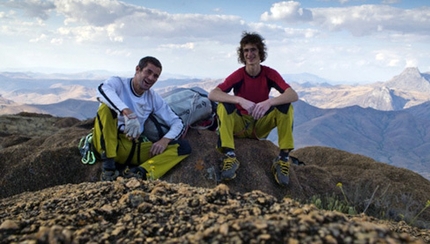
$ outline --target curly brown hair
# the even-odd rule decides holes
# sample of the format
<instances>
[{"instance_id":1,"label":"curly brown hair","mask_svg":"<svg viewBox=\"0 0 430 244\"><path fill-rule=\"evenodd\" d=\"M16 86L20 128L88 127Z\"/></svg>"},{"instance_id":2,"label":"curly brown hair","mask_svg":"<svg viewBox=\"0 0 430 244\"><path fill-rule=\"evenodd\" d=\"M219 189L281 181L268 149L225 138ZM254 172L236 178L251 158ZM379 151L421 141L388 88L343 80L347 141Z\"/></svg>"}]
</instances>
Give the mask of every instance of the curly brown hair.
<instances>
[{"instance_id":1,"label":"curly brown hair","mask_svg":"<svg viewBox=\"0 0 430 244\"><path fill-rule=\"evenodd\" d=\"M264 38L260 35L254 32L246 32L246 31L242 33L242 38L240 42L240 46L237 48L238 60L239 63L246 64L246 62L244 56L243 47L248 44L255 44L258 49L261 63L265 61L267 56L267 48L264 42Z\"/></svg>"}]
</instances>

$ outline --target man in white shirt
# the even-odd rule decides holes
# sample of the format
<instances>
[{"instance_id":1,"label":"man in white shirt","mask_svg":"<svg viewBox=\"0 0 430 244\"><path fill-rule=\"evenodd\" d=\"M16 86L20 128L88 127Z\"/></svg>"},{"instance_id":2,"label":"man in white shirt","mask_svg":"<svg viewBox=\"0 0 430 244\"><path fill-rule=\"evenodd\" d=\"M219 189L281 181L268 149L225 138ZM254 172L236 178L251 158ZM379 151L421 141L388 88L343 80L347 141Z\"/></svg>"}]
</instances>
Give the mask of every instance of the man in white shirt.
<instances>
[{"instance_id":1,"label":"man in white shirt","mask_svg":"<svg viewBox=\"0 0 430 244\"><path fill-rule=\"evenodd\" d=\"M117 176L158 179L192 152L188 142L180 138L185 130L182 120L174 113L161 96L151 89L158 79L162 70L161 62L153 57L144 57L139 61L133 78L112 77L103 82L97 89L97 99L101 102L95 121L93 136L93 146L99 154L103 163L102 168L101 181L113 181ZM142 134L145 129L144 124L152 112L164 121L171 128L160 140L152 142L147 140Z\"/></svg>"}]
</instances>

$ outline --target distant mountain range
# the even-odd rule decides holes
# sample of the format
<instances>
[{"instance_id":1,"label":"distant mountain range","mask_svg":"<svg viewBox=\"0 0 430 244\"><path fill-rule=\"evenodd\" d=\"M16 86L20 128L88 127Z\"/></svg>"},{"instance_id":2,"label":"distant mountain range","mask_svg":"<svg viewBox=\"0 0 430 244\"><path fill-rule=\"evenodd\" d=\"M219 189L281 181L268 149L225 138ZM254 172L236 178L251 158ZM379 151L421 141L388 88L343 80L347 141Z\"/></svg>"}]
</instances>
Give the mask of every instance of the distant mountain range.
<instances>
[{"instance_id":1,"label":"distant mountain range","mask_svg":"<svg viewBox=\"0 0 430 244\"><path fill-rule=\"evenodd\" d=\"M294 135L297 148L315 145L326 146L370 157L378 161L401 167L410 169L430 179L430 130L430 73L422 73L416 68L407 68L400 74L387 81L363 85L333 85L328 81L310 74L284 75L284 77L299 94L301 100L295 103L295 122ZM82 73L75 80L71 75L53 74L46 76L42 74L6 72L0 74L0 114L15 114L23 111L27 112L46 113L61 117L74 117L80 119L92 118L95 114L98 106L95 96L96 87L106 78L102 72L96 74ZM208 91L222 81L210 79L169 79L158 81L153 88L162 94L177 87L189 87L198 86ZM276 135L272 133L269 138L272 142L277 143Z\"/></svg>"},{"instance_id":2,"label":"distant mountain range","mask_svg":"<svg viewBox=\"0 0 430 244\"><path fill-rule=\"evenodd\" d=\"M430 102L399 111L380 111L370 108L363 108L356 106L338 109L320 109L301 101L294 103L295 111L294 136L297 147L302 148L308 146L325 146L335 148L353 153L367 156L381 162L412 170L430 179ZM277 144L277 133L271 133L268 139Z\"/></svg>"},{"instance_id":3,"label":"distant mountain range","mask_svg":"<svg viewBox=\"0 0 430 244\"><path fill-rule=\"evenodd\" d=\"M311 83L307 82L295 84L294 88L299 92L300 99L311 105L321 108L340 108L358 105L364 108L372 108L385 111L396 110L400 110L420 104L430 100L430 73L422 73L416 68L407 68L400 74L385 82L376 82L371 84L361 85L331 85L326 82L322 83Z\"/></svg>"},{"instance_id":4,"label":"distant mountain range","mask_svg":"<svg viewBox=\"0 0 430 244\"><path fill-rule=\"evenodd\" d=\"M372 108L385 111L400 110L420 104L430 100L430 73L422 73L416 68L406 68L402 73L387 81L361 85L334 85L329 81L308 73L289 75L282 75L298 93L301 100L318 108L342 108L357 105L364 108ZM19 105L28 104L51 104L60 102L68 99L89 100L95 101L95 89L102 81L110 76L107 72L99 71L93 74L86 72L71 75L6 72L0 73L0 106L15 103ZM199 86L209 91L223 80L217 79L208 79L184 78L178 79L171 78L157 82L154 88L160 92L168 91L176 87L184 87ZM4 114L7 110L0 110L0 114Z\"/></svg>"}]
</instances>

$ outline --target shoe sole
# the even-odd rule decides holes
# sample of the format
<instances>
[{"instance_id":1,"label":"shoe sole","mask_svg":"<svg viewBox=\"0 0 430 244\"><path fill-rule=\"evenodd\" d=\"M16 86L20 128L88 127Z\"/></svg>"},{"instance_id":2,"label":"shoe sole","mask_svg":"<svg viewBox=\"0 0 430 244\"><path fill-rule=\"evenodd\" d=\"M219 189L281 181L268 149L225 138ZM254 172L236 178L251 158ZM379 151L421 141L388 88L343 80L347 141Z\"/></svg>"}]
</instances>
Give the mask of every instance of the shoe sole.
<instances>
[{"instance_id":1,"label":"shoe sole","mask_svg":"<svg viewBox=\"0 0 430 244\"><path fill-rule=\"evenodd\" d=\"M284 184L280 183L276 177L274 177L277 184L283 187L288 187L289 185L289 183Z\"/></svg>"},{"instance_id":2,"label":"shoe sole","mask_svg":"<svg viewBox=\"0 0 430 244\"><path fill-rule=\"evenodd\" d=\"M114 174L110 176L106 177L108 178L103 178L103 172L100 176L100 181L115 181L120 175L118 171L116 169L114 173Z\"/></svg>"},{"instance_id":3,"label":"shoe sole","mask_svg":"<svg viewBox=\"0 0 430 244\"><path fill-rule=\"evenodd\" d=\"M232 180L236 178L236 173L233 177L229 178L223 178L221 175L221 181L228 181Z\"/></svg>"},{"instance_id":4,"label":"shoe sole","mask_svg":"<svg viewBox=\"0 0 430 244\"><path fill-rule=\"evenodd\" d=\"M277 175L276 169L272 166L272 173L274 177L276 183L281 186L286 187L290 186L289 185L289 182L285 184L281 183L278 178Z\"/></svg>"}]
</instances>

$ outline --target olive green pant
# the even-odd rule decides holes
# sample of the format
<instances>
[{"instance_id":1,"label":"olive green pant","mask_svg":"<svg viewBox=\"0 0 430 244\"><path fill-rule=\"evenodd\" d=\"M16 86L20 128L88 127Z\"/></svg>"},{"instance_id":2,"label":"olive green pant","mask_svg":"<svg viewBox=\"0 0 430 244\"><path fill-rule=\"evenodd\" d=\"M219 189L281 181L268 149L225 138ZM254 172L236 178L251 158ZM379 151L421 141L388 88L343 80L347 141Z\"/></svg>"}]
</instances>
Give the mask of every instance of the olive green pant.
<instances>
[{"instance_id":1,"label":"olive green pant","mask_svg":"<svg viewBox=\"0 0 430 244\"><path fill-rule=\"evenodd\" d=\"M290 150L294 149L293 124L294 110L292 104L288 104L271 107L262 118L256 120L250 115L241 115L234 104L226 103L219 103L217 107L218 125L219 139L217 147L221 152L225 148L235 149L234 141L234 137L241 138L246 138L265 139L276 126L278 133L278 145L281 150Z\"/></svg>"},{"instance_id":2,"label":"olive green pant","mask_svg":"<svg viewBox=\"0 0 430 244\"><path fill-rule=\"evenodd\" d=\"M177 164L187 157L191 152L191 148L188 142L184 140L173 140L162 154L151 157L150 152L153 143L150 141L140 139L136 141L132 141L127 138L125 134L120 131L117 126L117 114L106 105L102 104L98 109L97 116L95 120L92 143L94 148L99 154L101 159L109 158L113 158L116 163L134 166L142 166L148 173L147 178L158 179Z\"/></svg>"}]
</instances>

